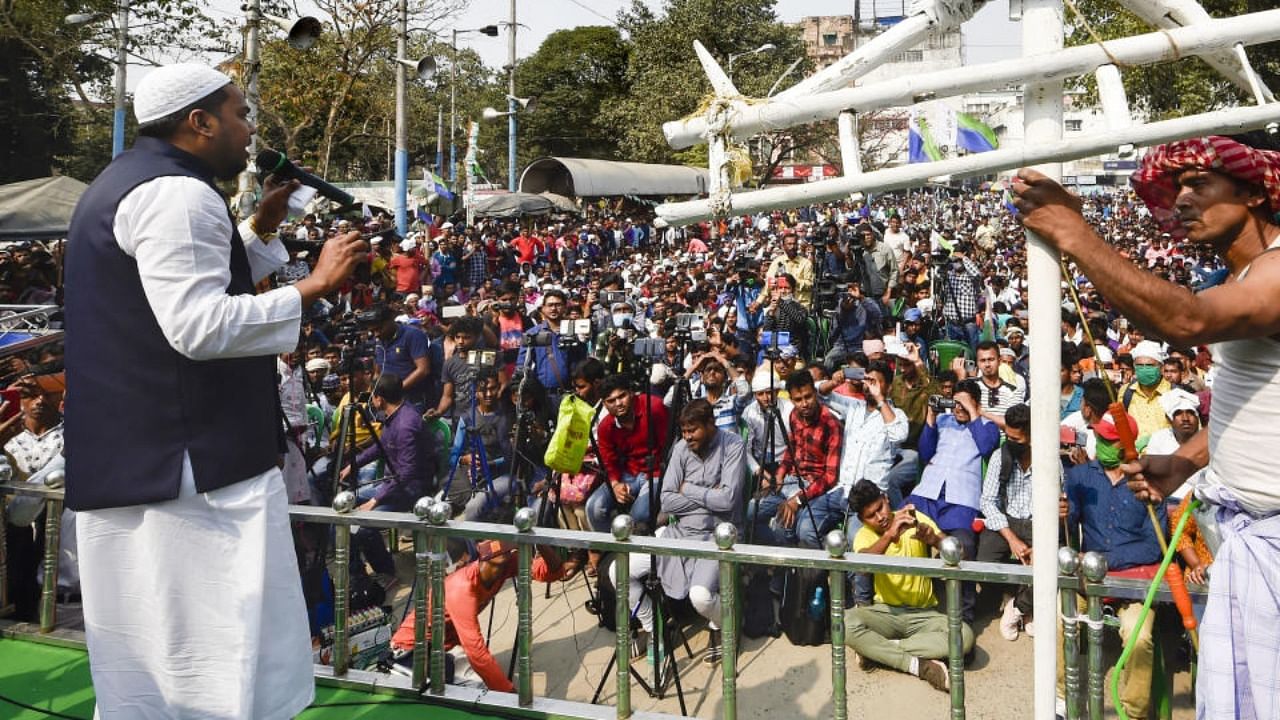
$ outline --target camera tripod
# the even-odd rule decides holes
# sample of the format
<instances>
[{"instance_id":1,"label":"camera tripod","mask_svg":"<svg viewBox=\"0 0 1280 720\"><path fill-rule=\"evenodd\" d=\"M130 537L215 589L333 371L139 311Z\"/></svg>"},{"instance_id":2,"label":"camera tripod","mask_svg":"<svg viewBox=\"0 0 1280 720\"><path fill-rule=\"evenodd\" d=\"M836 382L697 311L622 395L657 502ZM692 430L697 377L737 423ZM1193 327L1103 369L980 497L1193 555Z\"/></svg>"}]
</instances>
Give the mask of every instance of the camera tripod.
<instances>
[{"instance_id":1,"label":"camera tripod","mask_svg":"<svg viewBox=\"0 0 1280 720\"><path fill-rule=\"evenodd\" d=\"M651 677L648 681L633 665L628 666L629 673L650 697L663 699L669 686L674 685L682 714L687 715L679 668L675 658L674 648L680 643L691 659L692 653L683 630L670 620L672 613L658 573L656 555L650 554L648 571L643 582L641 598L632 606L629 617L633 624L644 599L649 599L653 612L653 630L649 642L655 643ZM659 464L655 437L657 430L650 418L647 422L647 491L649 495L649 529L655 533L660 512L660 498L655 492L656 476L659 468L668 460L673 438L678 426L678 414L689 398L688 380L681 374L673 391L672 411L666 429L668 441L662 464ZM650 371L645 376L651 378L653 364L662 360L665 354L665 343L662 339L646 338L635 341L634 352L637 357L647 362ZM614 577L617 602L629 602L630 578ZM592 704L597 702L607 679L611 676L617 655L611 657L592 698ZM652 382L646 381L645 403L649 403L652 392ZM685 348L682 342L678 356L683 358ZM622 593L618 588L628 588Z\"/></svg>"}]
</instances>

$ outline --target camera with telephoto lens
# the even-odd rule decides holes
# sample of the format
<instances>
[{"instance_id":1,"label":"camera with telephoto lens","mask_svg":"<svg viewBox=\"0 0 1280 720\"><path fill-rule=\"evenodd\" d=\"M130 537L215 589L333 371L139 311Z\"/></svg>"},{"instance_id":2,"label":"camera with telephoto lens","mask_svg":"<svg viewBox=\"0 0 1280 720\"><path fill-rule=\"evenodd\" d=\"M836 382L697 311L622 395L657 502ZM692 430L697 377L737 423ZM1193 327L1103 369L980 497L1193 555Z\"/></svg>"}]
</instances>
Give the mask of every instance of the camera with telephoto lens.
<instances>
[{"instance_id":1,"label":"camera with telephoto lens","mask_svg":"<svg viewBox=\"0 0 1280 720\"><path fill-rule=\"evenodd\" d=\"M550 347L552 344L552 333L547 330L534 333L526 334L522 336L521 344L525 347Z\"/></svg>"},{"instance_id":2,"label":"camera with telephoto lens","mask_svg":"<svg viewBox=\"0 0 1280 720\"><path fill-rule=\"evenodd\" d=\"M611 309L615 304L624 303L628 302L626 293L622 291L605 290L600 293L600 303L603 307Z\"/></svg>"},{"instance_id":3,"label":"camera with telephoto lens","mask_svg":"<svg viewBox=\"0 0 1280 720\"><path fill-rule=\"evenodd\" d=\"M936 413L953 410L957 407L957 402L953 399L947 398L941 395L931 395L928 399L928 407Z\"/></svg>"}]
</instances>

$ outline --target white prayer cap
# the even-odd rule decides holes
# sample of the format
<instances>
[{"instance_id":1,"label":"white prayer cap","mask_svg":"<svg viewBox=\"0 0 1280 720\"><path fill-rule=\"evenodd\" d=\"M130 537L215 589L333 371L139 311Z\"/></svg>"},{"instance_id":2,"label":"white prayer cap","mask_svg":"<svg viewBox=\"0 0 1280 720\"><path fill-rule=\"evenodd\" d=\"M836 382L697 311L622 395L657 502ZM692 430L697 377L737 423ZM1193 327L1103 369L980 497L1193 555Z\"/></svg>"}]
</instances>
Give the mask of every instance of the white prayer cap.
<instances>
[{"instance_id":1,"label":"white prayer cap","mask_svg":"<svg viewBox=\"0 0 1280 720\"><path fill-rule=\"evenodd\" d=\"M160 67L147 74L139 83L134 94L134 111L139 125L155 121L189 106L231 83L231 79L226 75L205 65L196 63L183 63Z\"/></svg>"},{"instance_id":2,"label":"white prayer cap","mask_svg":"<svg viewBox=\"0 0 1280 720\"><path fill-rule=\"evenodd\" d=\"M1171 419L1177 411L1189 410L1199 413L1200 402L1198 397L1180 388L1175 388L1160 396L1159 402L1167 417Z\"/></svg>"},{"instance_id":3,"label":"white prayer cap","mask_svg":"<svg viewBox=\"0 0 1280 720\"><path fill-rule=\"evenodd\" d=\"M782 383L776 380L771 369L767 365L762 365L756 369L751 382L751 390L753 393L767 391L771 389L781 389Z\"/></svg>"},{"instance_id":4,"label":"white prayer cap","mask_svg":"<svg viewBox=\"0 0 1280 720\"><path fill-rule=\"evenodd\" d=\"M1148 340L1143 340L1135 345L1131 351L1131 355L1135 359L1142 357L1153 359L1159 362L1164 360L1164 355L1158 343Z\"/></svg>"},{"instance_id":5,"label":"white prayer cap","mask_svg":"<svg viewBox=\"0 0 1280 720\"><path fill-rule=\"evenodd\" d=\"M321 358L314 358L307 361L305 365L305 370L308 372L313 372L323 370L326 374L330 369L330 365L328 361Z\"/></svg>"}]
</instances>

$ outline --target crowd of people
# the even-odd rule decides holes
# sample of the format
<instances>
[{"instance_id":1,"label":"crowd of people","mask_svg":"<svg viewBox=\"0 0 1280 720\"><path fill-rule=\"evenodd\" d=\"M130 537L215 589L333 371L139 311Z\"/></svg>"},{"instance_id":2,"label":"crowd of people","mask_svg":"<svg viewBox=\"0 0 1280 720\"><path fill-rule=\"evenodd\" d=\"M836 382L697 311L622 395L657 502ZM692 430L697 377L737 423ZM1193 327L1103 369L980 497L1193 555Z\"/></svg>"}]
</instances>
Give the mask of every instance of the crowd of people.
<instances>
[{"instance_id":1,"label":"crowd of people","mask_svg":"<svg viewBox=\"0 0 1280 720\"><path fill-rule=\"evenodd\" d=\"M299 351L279 358L280 387L293 447L284 473L292 501L326 503L340 486L357 488L361 509L407 510L422 495L439 495L464 519L501 520L522 504L538 506L542 522L605 533L617 513L630 513L638 531L707 539L718 522L732 522L752 542L817 548L830 529L844 528L855 552L926 557L947 534L960 540L966 559L1031 562L1031 489L1026 260L1021 229L999 193L913 192L667 230L612 212L526 221L418 221L402 239L383 215L358 222L309 217L280 229L292 252L275 283L304 279L318 240L356 228L370 236L371 257L346 286L308 308ZM1143 506L1118 480L1122 451L1110 407L1113 395L1125 404L1139 447L1167 453L1194 435L1207 415L1214 369L1207 348L1170 346L1133 328L1071 267L1062 315L1061 429L1064 543L1104 553L1113 572L1143 576L1161 557ZM929 582L888 574L851 579L848 641L861 667L888 666L947 690L945 622ZM1212 255L1174 241L1126 190L1085 197L1084 214L1130 261L1189 288L1220 281L1223 270ZM591 444L579 473L552 473L541 462L566 397L591 407ZM667 595L689 601L708 621L718 648L719 584L714 564L657 562ZM965 586L961 609L967 628L981 609L998 612L1000 635L1009 640L1035 632L1028 592ZM378 532L357 532L351 568L388 589L397 582L388 550ZM1149 639L1125 668L1125 703L1131 716L1145 713L1151 658ZM454 617L456 661L492 670L484 643ZM599 574L602 560L593 553L563 558L546 578ZM450 551L459 565L506 562L514 548L479 550L459 542ZM642 637L653 627L639 587L650 563L634 561L628 582ZM1190 539L1180 555L1195 582L1213 559ZM451 613L478 611L493 593L472 582L464 608L445 595ZM1136 605L1116 609L1126 623ZM505 686L485 670L488 687ZM781 597L781 573L771 587Z\"/></svg>"}]
</instances>

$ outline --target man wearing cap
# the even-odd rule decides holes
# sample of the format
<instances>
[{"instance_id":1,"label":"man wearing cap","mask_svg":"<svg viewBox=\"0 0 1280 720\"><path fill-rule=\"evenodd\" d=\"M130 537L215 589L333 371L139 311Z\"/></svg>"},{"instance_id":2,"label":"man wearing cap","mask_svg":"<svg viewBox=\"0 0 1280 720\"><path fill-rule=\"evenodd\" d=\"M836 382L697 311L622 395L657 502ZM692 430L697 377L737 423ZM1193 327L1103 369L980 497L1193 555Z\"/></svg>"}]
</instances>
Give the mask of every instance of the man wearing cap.
<instances>
[{"instance_id":1,"label":"man wearing cap","mask_svg":"<svg viewBox=\"0 0 1280 720\"><path fill-rule=\"evenodd\" d=\"M448 575L445 580L444 593L446 682L471 687L484 687L497 692L514 693L516 689L493 655L486 641L479 616L518 571L519 545L496 540L482 540L476 543L476 559ZM537 555L531 564L531 578L539 582L554 582L564 577L564 566L554 547L536 546ZM413 651L416 619L412 606L390 641L398 660ZM429 614L435 599L428 595L427 604Z\"/></svg>"},{"instance_id":2,"label":"man wearing cap","mask_svg":"<svg viewBox=\"0 0 1280 720\"><path fill-rule=\"evenodd\" d=\"M1142 340L1135 345L1131 352L1134 364L1134 379L1118 391L1118 395L1126 410L1138 423L1140 435L1150 435L1169 426L1169 422L1160 402L1160 398L1174 388L1163 376L1161 370L1164 356L1158 343L1148 340Z\"/></svg>"},{"instance_id":3,"label":"man wearing cap","mask_svg":"<svg viewBox=\"0 0 1280 720\"><path fill-rule=\"evenodd\" d=\"M404 295L419 290L423 283L421 273L424 263L418 252L416 241L410 237L400 241L395 248L395 254L388 262L388 267L395 280L394 288L397 293Z\"/></svg>"},{"instance_id":4,"label":"man wearing cap","mask_svg":"<svg viewBox=\"0 0 1280 720\"><path fill-rule=\"evenodd\" d=\"M1123 456L1119 433L1109 412L1093 424L1096 446L1097 460L1075 465L1067 470L1059 511L1072 535L1079 529L1079 549L1083 552L1097 551L1106 557L1109 574L1150 580L1158 567L1162 554L1144 505L1126 485L1124 471L1119 467ZM1116 616L1119 621L1121 640L1127 643L1131 634L1137 630L1140 637L1120 679L1120 702L1130 718L1146 718L1149 702L1154 645L1152 638L1154 614L1148 615L1142 625L1138 625L1142 603L1125 602L1116 604ZM1168 526L1164 506L1156 507L1157 516L1162 527ZM1059 694L1063 692L1063 669L1059 664ZM1129 415L1130 430L1136 435L1138 429L1136 421Z\"/></svg>"},{"instance_id":5,"label":"man wearing cap","mask_svg":"<svg viewBox=\"0 0 1280 720\"><path fill-rule=\"evenodd\" d=\"M778 396L784 382L774 374L770 361L757 367L751 381L751 389L755 400L743 410L742 418L746 427L749 453L747 458L748 468L757 481L752 487L758 486L761 482L772 482L773 476L786 450L790 429L789 423L793 407L788 399ZM769 431L769 424L773 425L771 438Z\"/></svg>"},{"instance_id":6,"label":"man wearing cap","mask_svg":"<svg viewBox=\"0 0 1280 720\"><path fill-rule=\"evenodd\" d=\"M268 178L256 213L236 227L215 181L233 179L248 163L246 147L255 131L243 93L225 75L202 65L185 64L157 68L143 78L133 97L139 137L132 149L116 157L83 194L71 222L66 255L66 319L76 330L67 337L66 373L77 394L67 413L66 506L79 512L85 628L99 718L195 716L285 718L299 714L313 699L310 636L290 530L285 489L278 468L283 425L277 406L273 356L296 348L304 308L341 286L367 251L357 233L327 241L309 278L256 296L253 285L288 260L274 233L299 182Z\"/></svg>"},{"instance_id":7,"label":"man wearing cap","mask_svg":"<svg viewBox=\"0 0 1280 720\"><path fill-rule=\"evenodd\" d=\"M1159 404L1169 423L1167 427L1152 433L1145 450L1146 454L1161 455L1171 455L1177 452L1180 447L1192 440L1201 429L1200 412L1200 401L1198 396L1180 388L1173 388L1159 397ZM1185 484L1169 495L1178 500L1190 489Z\"/></svg>"},{"instance_id":8,"label":"man wearing cap","mask_svg":"<svg viewBox=\"0 0 1280 720\"><path fill-rule=\"evenodd\" d=\"M1172 492L1197 469L1208 467L1196 490L1198 497L1217 505L1222 537L1210 583L1210 597L1204 618L1197 690L1197 712L1200 717L1275 717L1280 710L1274 670L1280 660L1280 648L1272 637L1255 629L1280 626L1280 561L1274 549L1280 545L1280 488L1271 458L1257 449L1273 447L1280 433L1280 346L1273 337L1280 329L1280 253L1267 252L1280 241L1280 156L1269 137L1260 134L1238 138L1211 136L1160 145L1147 155L1133 178L1134 187L1159 222L1184 234L1191 243L1211 247L1230 270L1224 282L1197 294L1157 277L1121 259L1082 219L1080 200L1035 170L1021 170L1013 186L1023 223L1073 259L1097 289L1120 313L1178 347L1212 343L1218 365L1209 425L1170 456L1149 455L1127 468L1139 498L1159 498Z\"/></svg>"}]
</instances>

